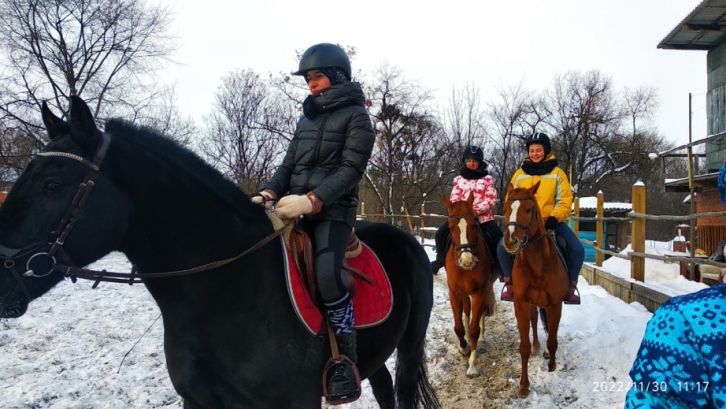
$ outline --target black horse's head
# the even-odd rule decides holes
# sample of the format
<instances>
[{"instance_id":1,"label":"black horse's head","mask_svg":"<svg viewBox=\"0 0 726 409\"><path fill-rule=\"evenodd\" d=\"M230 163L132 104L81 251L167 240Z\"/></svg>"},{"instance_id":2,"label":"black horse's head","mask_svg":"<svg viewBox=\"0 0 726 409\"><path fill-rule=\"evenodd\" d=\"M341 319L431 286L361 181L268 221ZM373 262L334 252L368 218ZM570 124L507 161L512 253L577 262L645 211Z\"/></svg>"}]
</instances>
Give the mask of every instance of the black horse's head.
<instances>
[{"instance_id":1,"label":"black horse's head","mask_svg":"<svg viewBox=\"0 0 726 409\"><path fill-rule=\"evenodd\" d=\"M51 142L33 159L17 181L0 209L0 318L21 316L26 310L29 302L45 293L63 278L63 274L50 268L56 261L81 266L96 260L115 248L123 237L130 207L129 202L104 170L103 161L98 158L99 151L108 149L108 142L104 143L104 134L98 130L88 106L79 97L71 97L71 109L68 123L57 117L43 103L42 116Z\"/></svg>"}]
</instances>

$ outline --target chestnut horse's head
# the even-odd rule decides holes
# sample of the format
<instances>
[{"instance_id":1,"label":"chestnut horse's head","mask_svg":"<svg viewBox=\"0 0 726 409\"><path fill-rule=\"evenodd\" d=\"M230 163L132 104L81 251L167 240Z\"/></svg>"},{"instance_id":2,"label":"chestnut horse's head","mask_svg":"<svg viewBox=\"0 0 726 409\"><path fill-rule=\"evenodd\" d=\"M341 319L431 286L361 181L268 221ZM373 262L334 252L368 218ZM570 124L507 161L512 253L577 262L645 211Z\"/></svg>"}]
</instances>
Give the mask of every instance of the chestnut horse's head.
<instances>
[{"instance_id":1,"label":"chestnut horse's head","mask_svg":"<svg viewBox=\"0 0 726 409\"><path fill-rule=\"evenodd\" d=\"M476 214L473 209L472 205L474 200L474 195L470 194L467 200L452 203L447 196L443 196L443 202L448 211L448 221L452 239L452 243L459 257L456 264L463 269L471 270L479 259L476 255L478 247L481 241L479 228L476 219Z\"/></svg>"},{"instance_id":2,"label":"chestnut horse's head","mask_svg":"<svg viewBox=\"0 0 726 409\"><path fill-rule=\"evenodd\" d=\"M544 231L544 226L536 199L535 194L539 187L539 181L530 188L515 188L510 184L507 191L507 198L504 207L504 220L506 224L506 228L504 232L503 245L506 251L511 254L517 254L532 239L537 237L537 235Z\"/></svg>"}]
</instances>

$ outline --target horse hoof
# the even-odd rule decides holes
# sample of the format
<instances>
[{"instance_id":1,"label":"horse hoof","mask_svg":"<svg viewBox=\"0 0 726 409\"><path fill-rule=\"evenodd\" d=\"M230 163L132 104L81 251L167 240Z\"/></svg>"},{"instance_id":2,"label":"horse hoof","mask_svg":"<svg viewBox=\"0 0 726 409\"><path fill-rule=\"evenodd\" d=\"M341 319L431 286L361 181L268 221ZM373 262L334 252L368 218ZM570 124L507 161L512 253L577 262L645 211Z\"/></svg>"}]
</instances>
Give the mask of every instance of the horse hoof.
<instances>
[{"instance_id":1,"label":"horse hoof","mask_svg":"<svg viewBox=\"0 0 726 409\"><path fill-rule=\"evenodd\" d=\"M549 359L550 357L549 351L547 350L545 350L543 354L543 356L545 359Z\"/></svg>"},{"instance_id":2,"label":"horse hoof","mask_svg":"<svg viewBox=\"0 0 726 409\"><path fill-rule=\"evenodd\" d=\"M467 370L466 374L468 378L475 378L480 376L480 372L475 368L473 367L471 367Z\"/></svg>"},{"instance_id":3,"label":"horse hoof","mask_svg":"<svg viewBox=\"0 0 726 409\"><path fill-rule=\"evenodd\" d=\"M551 372L555 371L556 367L556 364L554 363L550 363L548 366L548 371Z\"/></svg>"},{"instance_id":4,"label":"horse hoof","mask_svg":"<svg viewBox=\"0 0 726 409\"><path fill-rule=\"evenodd\" d=\"M470 345L468 345L464 348L459 347L459 351L462 356L466 356L467 357L471 354L471 350Z\"/></svg>"},{"instance_id":5,"label":"horse hoof","mask_svg":"<svg viewBox=\"0 0 726 409\"><path fill-rule=\"evenodd\" d=\"M519 392L519 396L523 398L528 396L528 387L522 386L520 386Z\"/></svg>"}]
</instances>

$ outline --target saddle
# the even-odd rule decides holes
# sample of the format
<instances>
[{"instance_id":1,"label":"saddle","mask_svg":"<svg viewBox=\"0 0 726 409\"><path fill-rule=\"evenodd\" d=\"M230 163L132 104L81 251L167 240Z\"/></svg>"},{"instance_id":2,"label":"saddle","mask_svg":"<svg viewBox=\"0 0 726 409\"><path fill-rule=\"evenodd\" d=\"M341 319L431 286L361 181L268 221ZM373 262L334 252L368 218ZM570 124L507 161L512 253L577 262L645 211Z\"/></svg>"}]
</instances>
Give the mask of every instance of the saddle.
<instances>
[{"instance_id":1,"label":"saddle","mask_svg":"<svg viewBox=\"0 0 726 409\"><path fill-rule=\"evenodd\" d=\"M548 236L554 241L559 256L567 273L569 271L568 267L570 263L568 262L571 258L571 251L565 238L556 234L553 230L552 232L548 232Z\"/></svg>"},{"instance_id":2,"label":"saddle","mask_svg":"<svg viewBox=\"0 0 726 409\"><path fill-rule=\"evenodd\" d=\"M290 231L282 234L286 234L286 242L290 251L292 259L306 286L313 300L320 306L318 294L314 276L314 252L310 236L296 224L291 224ZM361 254L362 250L361 244L358 238L355 234L355 228L353 228L348 239L348 244L342 266L341 275L342 280L352 298L354 297L356 288L353 273L357 274L371 285L375 285L374 281L364 273L348 265L346 259L354 258Z\"/></svg>"}]
</instances>

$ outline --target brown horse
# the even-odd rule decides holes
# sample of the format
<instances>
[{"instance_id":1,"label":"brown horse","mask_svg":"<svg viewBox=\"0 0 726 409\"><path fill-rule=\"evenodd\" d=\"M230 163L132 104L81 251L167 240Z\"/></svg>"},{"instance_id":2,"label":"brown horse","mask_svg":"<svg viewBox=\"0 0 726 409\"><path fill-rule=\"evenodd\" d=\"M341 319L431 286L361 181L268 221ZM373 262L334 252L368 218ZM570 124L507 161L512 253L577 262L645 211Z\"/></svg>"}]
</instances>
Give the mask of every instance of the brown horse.
<instances>
[{"instance_id":1,"label":"brown horse","mask_svg":"<svg viewBox=\"0 0 726 409\"><path fill-rule=\"evenodd\" d=\"M512 279L515 314L520 337L520 353L522 369L519 396L527 396L529 392L528 361L531 351L538 353L539 347L536 324L537 320L536 310L538 306L547 313L543 316L545 331L549 330L547 338L547 350L549 354L548 371L555 371L555 357L558 345L557 337L563 301L570 283L565 267L558 254L555 242L546 231L535 196L539 186L538 182L530 188L514 188L510 183L507 193L507 199L504 207L506 227L503 240L504 247L509 254L516 255L513 264ZM529 335L530 321L533 329L534 348L530 345Z\"/></svg>"},{"instance_id":2,"label":"brown horse","mask_svg":"<svg viewBox=\"0 0 726 409\"><path fill-rule=\"evenodd\" d=\"M482 233L477 223L472 205L475 196L471 195L467 200L453 203L444 195L443 201L448 211L448 219L452 242L447 253L445 265L450 301L454 317L454 330L459 340L459 350L462 355L469 356L467 376L472 377L480 376L480 371L475 367L477 342L484 333L484 317L493 315L495 308L493 285L496 277L492 273L492 260ZM468 337L470 345L466 342Z\"/></svg>"}]
</instances>

